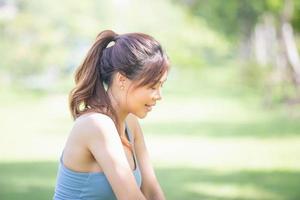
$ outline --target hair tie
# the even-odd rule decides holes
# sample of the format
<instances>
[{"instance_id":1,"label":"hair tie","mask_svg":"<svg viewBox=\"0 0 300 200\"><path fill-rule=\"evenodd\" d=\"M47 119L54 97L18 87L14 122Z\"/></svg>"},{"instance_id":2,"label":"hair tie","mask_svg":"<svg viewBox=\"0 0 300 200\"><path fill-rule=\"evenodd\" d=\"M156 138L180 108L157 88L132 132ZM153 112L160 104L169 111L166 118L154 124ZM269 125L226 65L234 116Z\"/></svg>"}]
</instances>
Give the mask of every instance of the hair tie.
<instances>
[{"instance_id":1,"label":"hair tie","mask_svg":"<svg viewBox=\"0 0 300 200\"><path fill-rule=\"evenodd\" d=\"M116 34L107 45L106 48L108 48L114 46L116 42L119 38L118 34L117 36Z\"/></svg>"}]
</instances>

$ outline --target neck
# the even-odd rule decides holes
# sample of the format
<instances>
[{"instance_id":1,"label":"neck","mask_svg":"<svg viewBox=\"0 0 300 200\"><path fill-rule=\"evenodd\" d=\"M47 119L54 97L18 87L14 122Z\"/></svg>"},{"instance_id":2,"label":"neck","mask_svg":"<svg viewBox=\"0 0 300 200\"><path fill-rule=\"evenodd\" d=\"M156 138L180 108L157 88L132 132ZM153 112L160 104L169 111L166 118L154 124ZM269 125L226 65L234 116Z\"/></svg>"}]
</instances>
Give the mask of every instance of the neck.
<instances>
[{"instance_id":1,"label":"neck","mask_svg":"<svg viewBox=\"0 0 300 200\"><path fill-rule=\"evenodd\" d=\"M122 108L122 105L119 99L122 99L117 97L119 96L114 92L112 88L109 88L107 92L111 103L113 108L114 108L117 119L119 124L118 125L122 134L125 132L125 120L128 114L128 112Z\"/></svg>"}]
</instances>

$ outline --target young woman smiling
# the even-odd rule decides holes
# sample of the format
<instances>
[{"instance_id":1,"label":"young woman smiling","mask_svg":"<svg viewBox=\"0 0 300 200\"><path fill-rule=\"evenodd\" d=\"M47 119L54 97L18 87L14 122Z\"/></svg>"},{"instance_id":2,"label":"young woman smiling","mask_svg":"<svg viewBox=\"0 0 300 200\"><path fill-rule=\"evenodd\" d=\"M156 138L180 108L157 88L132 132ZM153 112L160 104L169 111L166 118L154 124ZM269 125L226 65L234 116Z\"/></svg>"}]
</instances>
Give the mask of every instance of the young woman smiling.
<instances>
[{"instance_id":1,"label":"young woman smiling","mask_svg":"<svg viewBox=\"0 0 300 200\"><path fill-rule=\"evenodd\" d=\"M60 160L55 191L53 200L73 200L77 199L92 200L108 200L112 199L127 200L161 200L165 199L163 192L158 182L147 151L142 131L137 118L144 118L161 97L161 88L167 77L169 69L169 61L161 46L155 39L148 35L140 33L117 34L109 29L99 34L83 62L76 71L75 78L76 85L70 93L69 102L71 113L75 121L66 143Z\"/></svg>"}]
</instances>

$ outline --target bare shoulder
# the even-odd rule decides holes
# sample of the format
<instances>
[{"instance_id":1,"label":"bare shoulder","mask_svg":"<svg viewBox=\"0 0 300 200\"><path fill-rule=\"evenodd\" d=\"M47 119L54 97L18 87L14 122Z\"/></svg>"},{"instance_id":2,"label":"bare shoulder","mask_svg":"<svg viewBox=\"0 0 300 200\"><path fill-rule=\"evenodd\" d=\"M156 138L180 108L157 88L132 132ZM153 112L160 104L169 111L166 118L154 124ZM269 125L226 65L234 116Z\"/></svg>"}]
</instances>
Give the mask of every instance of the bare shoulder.
<instances>
[{"instance_id":1,"label":"bare shoulder","mask_svg":"<svg viewBox=\"0 0 300 200\"><path fill-rule=\"evenodd\" d=\"M81 133L87 136L88 135L96 136L100 134L100 135L103 134L116 130L115 124L114 123L112 119L108 116L104 114L98 113L89 113L78 117L75 121L74 126L72 131L76 133ZM95 133L100 133L98 134L93 134Z\"/></svg>"},{"instance_id":2,"label":"bare shoulder","mask_svg":"<svg viewBox=\"0 0 300 200\"><path fill-rule=\"evenodd\" d=\"M93 113L95 112L91 113L85 114L79 117L75 120L76 123L77 121L80 125L88 123L93 124L99 124L99 122L109 123L112 122L113 124L113 120L108 116L104 114L100 113Z\"/></svg>"}]
</instances>

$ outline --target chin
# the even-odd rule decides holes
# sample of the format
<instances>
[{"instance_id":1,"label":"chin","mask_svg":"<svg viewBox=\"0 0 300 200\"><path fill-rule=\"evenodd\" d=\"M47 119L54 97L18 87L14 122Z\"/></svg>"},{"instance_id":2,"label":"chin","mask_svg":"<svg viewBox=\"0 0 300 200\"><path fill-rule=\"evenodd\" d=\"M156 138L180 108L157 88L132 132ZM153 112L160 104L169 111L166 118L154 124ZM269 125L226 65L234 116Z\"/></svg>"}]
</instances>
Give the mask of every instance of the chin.
<instances>
[{"instance_id":1,"label":"chin","mask_svg":"<svg viewBox=\"0 0 300 200\"><path fill-rule=\"evenodd\" d=\"M145 113L131 113L141 119L143 119L147 116L147 112L143 112Z\"/></svg>"},{"instance_id":2,"label":"chin","mask_svg":"<svg viewBox=\"0 0 300 200\"><path fill-rule=\"evenodd\" d=\"M142 116L141 115L140 119L143 119L148 115L146 114Z\"/></svg>"}]
</instances>

